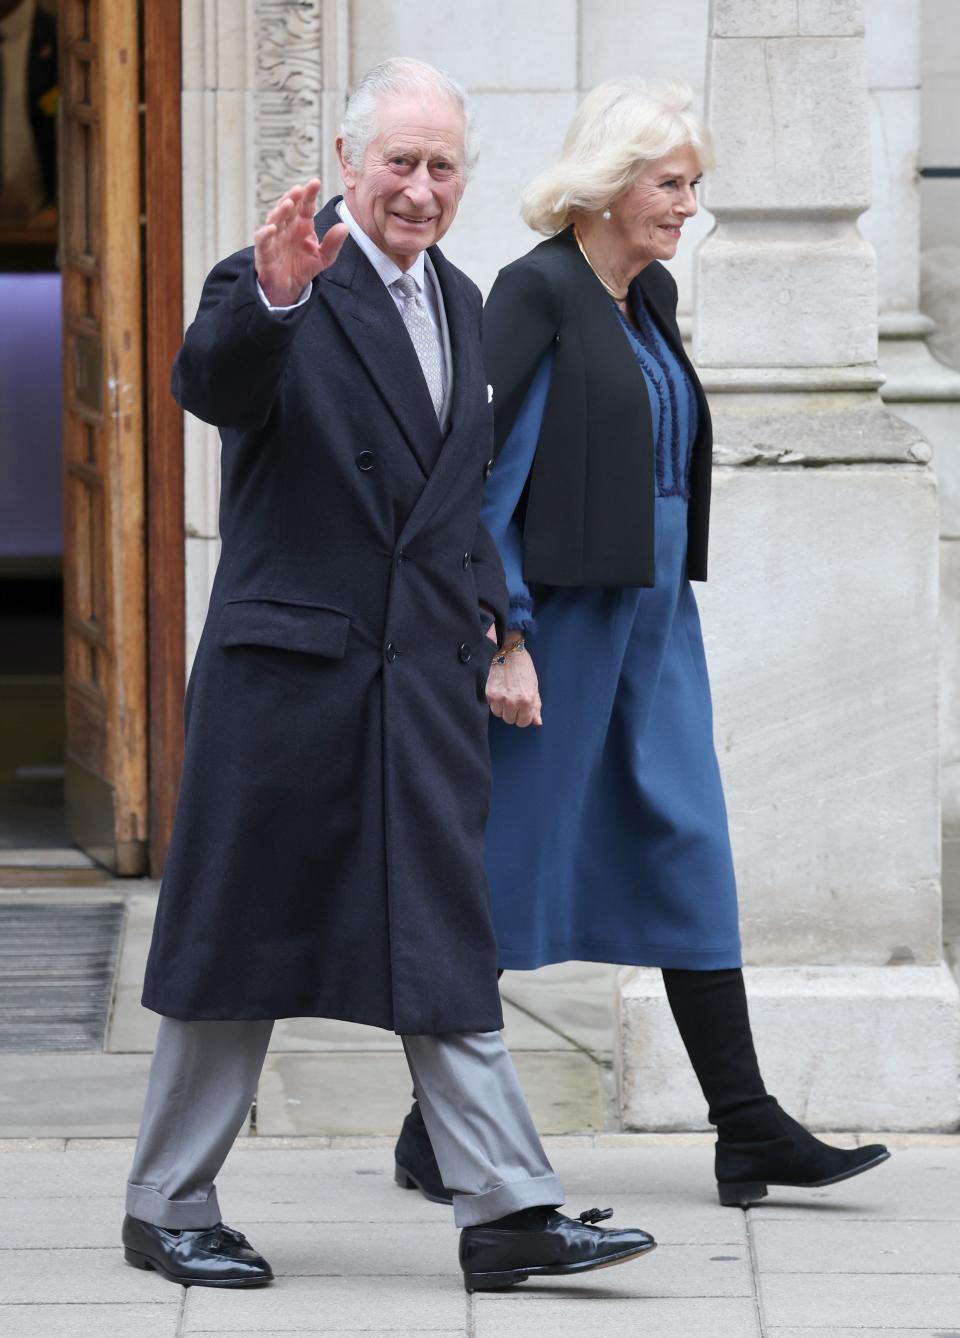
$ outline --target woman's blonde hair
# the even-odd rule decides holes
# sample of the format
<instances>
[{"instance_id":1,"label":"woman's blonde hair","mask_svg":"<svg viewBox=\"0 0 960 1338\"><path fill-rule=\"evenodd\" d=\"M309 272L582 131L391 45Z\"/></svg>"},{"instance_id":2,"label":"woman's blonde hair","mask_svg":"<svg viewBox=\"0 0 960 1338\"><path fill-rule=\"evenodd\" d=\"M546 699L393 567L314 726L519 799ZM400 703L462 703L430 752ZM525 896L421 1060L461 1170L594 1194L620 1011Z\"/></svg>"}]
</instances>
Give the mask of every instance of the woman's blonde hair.
<instances>
[{"instance_id":1,"label":"woman's blonde hair","mask_svg":"<svg viewBox=\"0 0 960 1338\"><path fill-rule=\"evenodd\" d=\"M524 191L521 200L521 215L530 228L549 236L568 226L577 211L590 212L603 209L631 185L645 164L686 146L694 148L704 169L713 165L713 147L710 132L700 119L692 113L693 91L684 82L668 81L649 87L633 87L612 79L595 87L580 105L565 138L559 162L535 178Z\"/></svg>"}]
</instances>

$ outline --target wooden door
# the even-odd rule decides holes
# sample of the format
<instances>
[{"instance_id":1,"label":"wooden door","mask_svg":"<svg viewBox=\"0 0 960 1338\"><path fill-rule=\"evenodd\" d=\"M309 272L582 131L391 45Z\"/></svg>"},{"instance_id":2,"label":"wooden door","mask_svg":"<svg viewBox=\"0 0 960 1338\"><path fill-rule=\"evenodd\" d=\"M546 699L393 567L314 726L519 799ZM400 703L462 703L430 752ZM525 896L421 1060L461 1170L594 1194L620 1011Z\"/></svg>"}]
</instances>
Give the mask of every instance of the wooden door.
<instances>
[{"instance_id":1,"label":"wooden door","mask_svg":"<svg viewBox=\"0 0 960 1338\"><path fill-rule=\"evenodd\" d=\"M60 10L60 238L64 304L65 610L67 731L66 780L67 828L72 839L114 873L142 873L147 855L145 548L141 270L140 68L137 0L63 0Z\"/></svg>"}]
</instances>

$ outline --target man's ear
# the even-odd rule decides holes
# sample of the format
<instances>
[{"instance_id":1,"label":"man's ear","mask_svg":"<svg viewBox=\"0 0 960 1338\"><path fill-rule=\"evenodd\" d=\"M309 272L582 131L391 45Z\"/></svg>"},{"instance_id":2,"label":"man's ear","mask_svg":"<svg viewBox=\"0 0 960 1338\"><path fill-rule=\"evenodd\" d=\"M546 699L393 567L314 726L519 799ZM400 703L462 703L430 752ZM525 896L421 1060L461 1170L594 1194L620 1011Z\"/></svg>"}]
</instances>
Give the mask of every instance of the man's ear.
<instances>
[{"instance_id":1,"label":"man's ear","mask_svg":"<svg viewBox=\"0 0 960 1338\"><path fill-rule=\"evenodd\" d=\"M345 153L343 137L338 135L335 144L342 180L346 188L351 189L356 185L356 175Z\"/></svg>"}]
</instances>

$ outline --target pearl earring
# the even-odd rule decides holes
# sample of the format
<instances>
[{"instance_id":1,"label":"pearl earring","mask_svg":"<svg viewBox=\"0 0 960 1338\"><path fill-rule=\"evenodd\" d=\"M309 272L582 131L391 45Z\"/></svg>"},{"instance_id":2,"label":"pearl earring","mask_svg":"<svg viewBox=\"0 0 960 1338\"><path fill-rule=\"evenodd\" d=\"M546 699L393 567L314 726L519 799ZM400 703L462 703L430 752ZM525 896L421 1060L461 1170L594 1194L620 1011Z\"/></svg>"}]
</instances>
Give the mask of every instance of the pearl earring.
<instances>
[{"instance_id":1,"label":"pearl earring","mask_svg":"<svg viewBox=\"0 0 960 1338\"><path fill-rule=\"evenodd\" d=\"M605 221L609 221L611 218L611 211L608 207L602 211L602 217Z\"/></svg>"}]
</instances>

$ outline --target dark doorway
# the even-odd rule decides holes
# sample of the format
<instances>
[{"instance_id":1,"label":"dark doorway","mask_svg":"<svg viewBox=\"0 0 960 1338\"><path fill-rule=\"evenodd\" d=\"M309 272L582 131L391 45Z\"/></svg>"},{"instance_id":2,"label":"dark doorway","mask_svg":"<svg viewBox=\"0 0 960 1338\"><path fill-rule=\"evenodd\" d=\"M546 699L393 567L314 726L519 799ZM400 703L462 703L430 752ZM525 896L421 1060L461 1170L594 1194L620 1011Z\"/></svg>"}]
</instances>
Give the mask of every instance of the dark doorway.
<instances>
[{"instance_id":1,"label":"dark doorway","mask_svg":"<svg viewBox=\"0 0 960 1338\"><path fill-rule=\"evenodd\" d=\"M0 0L0 429L0 861L11 849L51 851L68 843L64 823L63 512L61 421L61 279L57 259L57 234L55 133L58 96L56 0Z\"/></svg>"}]
</instances>

